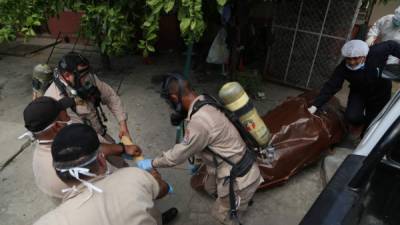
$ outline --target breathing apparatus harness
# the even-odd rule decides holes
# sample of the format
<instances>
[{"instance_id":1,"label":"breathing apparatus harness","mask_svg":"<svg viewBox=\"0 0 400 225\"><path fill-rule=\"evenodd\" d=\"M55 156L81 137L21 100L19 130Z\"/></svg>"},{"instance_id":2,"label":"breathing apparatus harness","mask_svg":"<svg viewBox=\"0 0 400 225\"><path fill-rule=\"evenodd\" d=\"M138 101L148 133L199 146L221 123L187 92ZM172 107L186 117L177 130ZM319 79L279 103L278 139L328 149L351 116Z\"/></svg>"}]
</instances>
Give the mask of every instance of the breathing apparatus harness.
<instances>
[{"instance_id":1,"label":"breathing apparatus harness","mask_svg":"<svg viewBox=\"0 0 400 225\"><path fill-rule=\"evenodd\" d=\"M95 84L95 80L94 76L90 72L90 64L88 60L80 54L75 52L71 52L66 55L62 57L58 64L58 66L53 75L55 84L60 91L63 96L68 96L81 99L93 103L96 111L97 118L102 128L102 132L101 135L103 136L107 133L107 128L102 121L107 122L108 120L101 106L101 94L99 90ZM65 80L66 84L60 79L61 74L67 71L70 72L74 75L74 86ZM89 80L87 80L82 86L81 82L81 78L87 76ZM83 65L87 67L78 71L78 65ZM76 106L71 109L76 113ZM85 124L90 123L88 120L84 120Z\"/></svg>"},{"instance_id":2,"label":"breathing apparatus harness","mask_svg":"<svg viewBox=\"0 0 400 225\"><path fill-rule=\"evenodd\" d=\"M247 146L246 151L242 158L239 162L235 163L208 148L204 149L213 155L213 160L216 169L218 166L217 158L219 158L232 167L229 176L225 177L224 184L229 181L230 218L241 224L238 218L237 211L237 206L236 197L234 191L234 184L237 177L243 177L249 172L257 158L257 155L255 151L250 149L255 149L254 146L257 146L257 142L245 129L241 124L237 116L225 108L218 100L207 94L203 94L205 100L199 100L194 103L192 111L188 118L190 118L205 105L210 105L216 108L225 114L225 115L236 128ZM178 74L167 74L168 76L164 80L162 87L161 97L165 99L170 106L175 110L171 115L171 124L179 124L187 115L182 106L182 93L184 89L183 82L184 79ZM169 86L172 80L177 80L179 88L178 93L178 103L172 102L169 97L170 93L169 90ZM189 163L193 163L194 159L189 159Z\"/></svg>"}]
</instances>

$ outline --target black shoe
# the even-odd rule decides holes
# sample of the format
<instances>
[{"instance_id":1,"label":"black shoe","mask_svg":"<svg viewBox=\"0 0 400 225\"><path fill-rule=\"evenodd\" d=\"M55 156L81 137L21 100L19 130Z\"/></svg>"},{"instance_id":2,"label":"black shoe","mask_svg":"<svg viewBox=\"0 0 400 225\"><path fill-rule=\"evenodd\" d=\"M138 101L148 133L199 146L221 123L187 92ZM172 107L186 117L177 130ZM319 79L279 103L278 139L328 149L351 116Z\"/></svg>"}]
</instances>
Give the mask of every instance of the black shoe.
<instances>
[{"instance_id":1,"label":"black shoe","mask_svg":"<svg viewBox=\"0 0 400 225\"><path fill-rule=\"evenodd\" d=\"M178 213L178 212L177 208L174 207L169 209L163 213L162 214L162 224L165 225L169 223L174 219L175 219Z\"/></svg>"}]
</instances>

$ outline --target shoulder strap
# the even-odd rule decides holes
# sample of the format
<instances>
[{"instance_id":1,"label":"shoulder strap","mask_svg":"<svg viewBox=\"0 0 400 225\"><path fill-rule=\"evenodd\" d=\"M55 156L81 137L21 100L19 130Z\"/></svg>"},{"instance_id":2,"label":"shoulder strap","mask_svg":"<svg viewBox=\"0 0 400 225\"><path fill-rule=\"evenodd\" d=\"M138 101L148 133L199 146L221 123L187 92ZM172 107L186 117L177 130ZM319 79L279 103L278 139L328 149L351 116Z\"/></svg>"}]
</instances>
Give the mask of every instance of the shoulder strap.
<instances>
[{"instance_id":1,"label":"shoulder strap","mask_svg":"<svg viewBox=\"0 0 400 225\"><path fill-rule=\"evenodd\" d=\"M235 114L224 107L222 103L221 103L215 98L207 94L202 94L206 97L205 98L204 100L200 100L196 102L195 103L192 110L191 114L189 115L189 119L202 107L206 105L210 105L213 106L225 114L225 115L238 131L240 135L247 145L253 148L257 148L258 144L254 137L249 134L242 125L238 118Z\"/></svg>"},{"instance_id":2,"label":"shoulder strap","mask_svg":"<svg viewBox=\"0 0 400 225\"><path fill-rule=\"evenodd\" d=\"M207 105L211 105L220 110L223 108L222 104L221 104L216 100L210 96L205 94L204 93L205 98L204 100L200 100L196 101L194 105L193 106L191 114L189 115L189 119L199 110L204 106Z\"/></svg>"},{"instance_id":3,"label":"shoulder strap","mask_svg":"<svg viewBox=\"0 0 400 225\"><path fill-rule=\"evenodd\" d=\"M53 81L54 83L61 93L62 96L65 97L69 97L69 96L66 90L66 86L58 79L60 78L53 78ZM76 113L77 113L76 107L75 105L71 107L72 111Z\"/></svg>"},{"instance_id":4,"label":"shoulder strap","mask_svg":"<svg viewBox=\"0 0 400 225\"><path fill-rule=\"evenodd\" d=\"M66 90L66 86L58 79L60 78L54 78L53 81L56 86L64 97L68 97L68 94Z\"/></svg>"}]
</instances>

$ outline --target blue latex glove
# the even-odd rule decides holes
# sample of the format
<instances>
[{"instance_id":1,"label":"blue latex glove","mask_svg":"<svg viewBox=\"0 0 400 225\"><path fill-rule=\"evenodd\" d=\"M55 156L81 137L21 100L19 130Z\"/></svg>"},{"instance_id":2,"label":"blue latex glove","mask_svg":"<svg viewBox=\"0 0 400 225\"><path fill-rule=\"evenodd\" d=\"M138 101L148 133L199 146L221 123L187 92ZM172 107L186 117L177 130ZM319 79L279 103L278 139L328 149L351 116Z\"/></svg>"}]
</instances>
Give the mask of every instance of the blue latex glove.
<instances>
[{"instance_id":1,"label":"blue latex glove","mask_svg":"<svg viewBox=\"0 0 400 225\"><path fill-rule=\"evenodd\" d=\"M189 162L188 166L188 170L189 168L190 175L193 175L197 173L200 167L200 164L190 164Z\"/></svg>"},{"instance_id":2,"label":"blue latex glove","mask_svg":"<svg viewBox=\"0 0 400 225\"><path fill-rule=\"evenodd\" d=\"M151 171L149 170L153 169L152 164L152 159L142 159L144 160L137 161L137 164L138 168L148 171Z\"/></svg>"},{"instance_id":3,"label":"blue latex glove","mask_svg":"<svg viewBox=\"0 0 400 225\"><path fill-rule=\"evenodd\" d=\"M169 188L168 186L168 192L169 194L173 194L174 192L174 191L173 187L169 184L168 183Z\"/></svg>"}]
</instances>

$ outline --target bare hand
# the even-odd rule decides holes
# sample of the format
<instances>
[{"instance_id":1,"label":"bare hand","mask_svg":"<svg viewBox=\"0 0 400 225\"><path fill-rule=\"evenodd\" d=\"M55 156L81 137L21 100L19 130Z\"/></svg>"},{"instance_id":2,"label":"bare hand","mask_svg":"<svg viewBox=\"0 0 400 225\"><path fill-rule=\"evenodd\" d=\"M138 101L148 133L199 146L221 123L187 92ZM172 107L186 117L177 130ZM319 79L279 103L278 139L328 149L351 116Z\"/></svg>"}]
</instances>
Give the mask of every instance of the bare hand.
<instances>
[{"instance_id":1,"label":"bare hand","mask_svg":"<svg viewBox=\"0 0 400 225\"><path fill-rule=\"evenodd\" d=\"M142 152L139 146L135 145L125 145L125 153L134 157L136 157L142 155Z\"/></svg>"}]
</instances>

